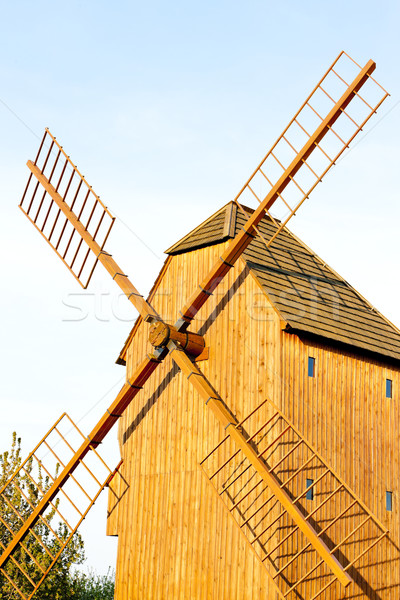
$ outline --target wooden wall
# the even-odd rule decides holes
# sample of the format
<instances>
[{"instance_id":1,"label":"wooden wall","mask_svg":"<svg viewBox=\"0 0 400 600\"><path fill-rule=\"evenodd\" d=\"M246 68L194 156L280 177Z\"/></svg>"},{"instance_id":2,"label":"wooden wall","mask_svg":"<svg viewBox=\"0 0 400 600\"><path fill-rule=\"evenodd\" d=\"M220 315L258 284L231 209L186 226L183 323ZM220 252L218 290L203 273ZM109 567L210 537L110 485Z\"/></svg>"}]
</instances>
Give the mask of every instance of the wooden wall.
<instances>
[{"instance_id":1,"label":"wooden wall","mask_svg":"<svg viewBox=\"0 0 400 600\"><path fill-rule=\"evenodd\" d=\"M278 596L263 566L220 501L198 464L225 434L168 357L151 378L120 421L119 440L123 459L122 478L116 496L110 491L108 533L119 536L115 600L158 599L275 600ZM391 539L398 540L398 442L396 434L399 381L399 370L387 370L383 365L300 339L282 331L280 318L245 265L239 261L198 315L191 329L203 333L210 350L209 360L198 364L239 420L268 396L278 405L294 424L391 530ZM160 283L152 303L167 321L174 323L183 304L221 252L224 243L173 257ZM364 568L363 576L374 579L374 588L383 590L375 594L362 582L347 589L342 598L396 599L400 598L398 553L390 541L376 551L373 566ZM142 323L127 353L128 376L149 350L146 325ZM394 399L386 400L384 396L384 379L393 378ZM307 358L310 353L316 360L316 378L307 377ZM393 513L385 512L385 489L393 491ZM339 597L335 588L320 598L333 600Z\"/></svg>"},{"instance_id":2,"label":"wooden wall","mask_svg":"<svg viewBox=\"0 0 400 600\"><path fill-rule=\"evenodd\" d=\"M381 543L359 563L360 586L351 585L343 596L331 595L326 598L370 598L386 600L394 600L400 598L399 511L400 454L399 431L400 369L375 359L363 357L357 354L282 332L281 336L282 386L281 409L311 443L390 531L389 539ZM308 377L308 356L315 357L315 378ZM386 511L386 491L393 491L393 512ZM393 398L386 398L386 378L393 381Z\"/></svg>"}]
</instances>

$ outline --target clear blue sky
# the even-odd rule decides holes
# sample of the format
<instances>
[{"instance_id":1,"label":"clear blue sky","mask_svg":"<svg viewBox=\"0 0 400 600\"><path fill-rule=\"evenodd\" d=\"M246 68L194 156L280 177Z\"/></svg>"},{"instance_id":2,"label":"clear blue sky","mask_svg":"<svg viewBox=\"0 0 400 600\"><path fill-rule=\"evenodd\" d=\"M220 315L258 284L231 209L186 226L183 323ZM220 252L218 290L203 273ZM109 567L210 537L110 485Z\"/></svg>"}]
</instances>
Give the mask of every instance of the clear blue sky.
<instances>
[{"instance_id":1,"label":"clear blue sky","mask_svg":"<svg viewBox=\"0 0 400 600\"><path fill-rule=\"evenodd\" d=\"M396 2L334 2L207 1L203 2L72 1L66 2L1 2L0 45L0 195L1 327L0 450L8 448L12 431L17 429L27 453L64 409L87 431L113 398L125 370L113 364L136 316L118 297L118 290L99 269L89 293L83 296L73 280L17 208L27 177L26 159L33 158L44 127L48 125L106 203L119 217L108 247L143 293L148 290L163 261L163 250L223 204L232 199L324 71L343 48L363 65L371 57L377 62L376 78L393 94L367 128L368 135L333 170L290 225L295 232L396 324L400 325L398 264L400 215L398 181L400 115L399 40L400 5ZM102 572L115 561L115 539L105 539L105 499L95 509L84 530L88 554L87 564ZM117 457L114 432L108 444L112 463Z\"/></svg>"}]
</instances>

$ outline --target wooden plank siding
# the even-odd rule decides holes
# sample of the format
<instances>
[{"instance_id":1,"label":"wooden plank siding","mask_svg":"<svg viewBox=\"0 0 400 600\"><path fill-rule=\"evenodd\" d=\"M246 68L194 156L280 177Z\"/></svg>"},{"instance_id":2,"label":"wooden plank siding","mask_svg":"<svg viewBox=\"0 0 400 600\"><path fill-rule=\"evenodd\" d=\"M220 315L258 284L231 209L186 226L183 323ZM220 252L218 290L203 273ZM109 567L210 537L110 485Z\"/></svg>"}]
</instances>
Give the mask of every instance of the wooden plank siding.
<instances>
[{"instance_id":1,"label":"wooden plank siding","mask_svg":"<svg viewBox=\"0 0 400 600\"><path fill-rule=\"evenodd\" d=\"M394 364L361 355L362 349L353 352L307 336L283 331L282 313L273 306L265 290L265 283L243 256L230 272L195 318L190 330L204 334L210 357L199 365L239 421L268 396L390 531L389 537L367 554L351 573L358 581L345 589L336 584L320 597L327 600L350 599L398 600L400 596L399 525L399 447L398 434L400 390L400 368ZM119 536L115 600L149 599L250 600L278 600L279 596L264 567L219 499L199 464L224 436L224 432L168 356L119 421L119 440L123 462L120 480L115 480L109 498L108 534ZM152 293L152 304L167 322L175 323L180 309L226 246L225 242L172 256ZM147 324L141 323L124 350L128 378L149 350ZM393 399L385 398L385 378L393 380ZM393 512L385 511L385 493L393 491ZM304 592L304 600L309 600L316 591L312 578ZM315 358L315 378L307 375L308 356ZM323 482L315 490L314 502L328 493ZM294 456L288 471L301 467L302 454ZM297 552L294 538L284 548L289 557ZM261 421L273 413L273 408L267 404L260 417ZM348 518L340 522L343 534L350 533ZM304 573L311 568L310 558L304 554ZM319 473L304 470L304 477L317 478ZM293 491L302 492L301 477ZM339 500L337 508L338 513L346 507ZM283 444L278 450L283 456L285 449Z\"/></svg>"},{"instance_id":2,"label":"wooden plank siding","mask_svg":"<svg viewBox=\"0 0 400 600\"><path fill-rule=\"evenodd\" d=\"M110 493L110 505L113 509L108 520L108 534L119 535L116 587L116 599L147 598L251 599L255 597L275 600L274 591L269 585L265 569L253 552L215 493L198 464L218 442L223 433L215 419L203 405L188 382L183 380L168 356L120 420L119 438L123 459L122 475L130 486L115 509L115 495ZM209 360L200 363L203 371L240 419L268 393L279 396L280 378L273 363L278 360L279 319L275 311L261 302L260 288L243 262L236 266L197 317L191 329L203 333L210 350ZM226 245L220 244L173 257L153 298L153 305L170 323L175 321L180 307ZM138 329L126 353L128 377L148 349L146 324Z\"/></svg>"},{"instance_id":3,"label":"wooden plank siding","mask_svg":"<svg viewBox=\"0 0 400 600\"><path fill-rule=\"evenodd\" d=\"M281 363L283 387L281 399L281 410L288 417L389 530L388 539L378 546L360 563L359 580L365 595L360 595L360 587L352 584L343 596L327 595L326 598L378 598L394 600L400 596L399 518L399 437L398 433L400 392L400 368L347 351L281 331ZM315 378L309 377L307 366L309 356L315 357ZM393 381L393 398L386 398L385 386L387 377ZM393 493L393 512L386 511L386 490ZM304 477L314 478L312 474L305 472Z\"/></svg>"}]
</instances>

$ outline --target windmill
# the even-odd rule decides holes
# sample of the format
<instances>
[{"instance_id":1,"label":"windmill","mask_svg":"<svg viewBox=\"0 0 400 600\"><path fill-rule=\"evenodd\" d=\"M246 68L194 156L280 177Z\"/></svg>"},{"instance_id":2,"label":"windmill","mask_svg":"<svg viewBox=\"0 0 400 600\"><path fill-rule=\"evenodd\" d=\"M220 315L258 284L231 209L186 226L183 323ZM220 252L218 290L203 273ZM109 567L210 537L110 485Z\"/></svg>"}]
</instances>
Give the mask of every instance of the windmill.
<instances>
[{"instance_id":1,"label":"windmill","mask_svg":"<svg viewBox=\"0 0 400 600\"><path fill-rule=\"evenodd\" d=\"M122 475L121 464L114 470L107 468L97 448L116 422L125 416L154 374L169 358L175 366L163 379L180 376L194 389L214 418L215 431L222 436L203 457L198 457L203 475L213 486L252 552L262 564L270 593L279 598L303 598L314 600L352 585L365 591L370 583L356 570L360 561L382 543L389 533L387 528L309 442L272 398L264 400L241 415L217 389L216 382L206 377L200 364L206 365L213 348L213 339L206 345L204 310L255 239L261 241L267 251L286 230L287 223L389 94L371 77L376 65L371 59L363 68L342 51L326 72L224 214L225 248L200 279L193 272L192 293L173 321L153 306L152 293L146 301L105 247L115 220L50 131L46 130L35 160L27 163L31 173L20 205L21 209L58 255L82 287L88 286L97 263L101 263L139 313L136 329L149 327L147 349L141 361L135 361L119 394L86 438L65 413L47 433L27 459L46 472L52 482L45 490L34 477L31 482L38 490L38 501L29 507L28 516L17 515L17 525L7 528L7 539L2 548L0 571L23 599L32 598L100 493L107 485L116 491L115 511L130 484ZM43 546L45 560L35 563L34 573L27 573L18 561L19 551L29 553L29 542L34 539ZM328 479L330 483L321 502L310 510L303 501ZM317 475L296 493L290 486L307 466ZM52 527L50 516L55 510L68 532L62 536ZM295 456L300 466L284 479L281 471ZM43 457L50 455L60 469L55 476ZM0 492L7 503L7 490L16 485L14 475ZM29 582L30 592L21 592L20 581ZM50 535L53 546L48 548L43 530ZM121 598L133 596L121 591L122 582L117 590ZM7 564L13 564L14 579L7 569ZM275 556L284 548L283 554L279 563ZM256 201L256 209L247 208Z\"/></svg>"}]
</instances>

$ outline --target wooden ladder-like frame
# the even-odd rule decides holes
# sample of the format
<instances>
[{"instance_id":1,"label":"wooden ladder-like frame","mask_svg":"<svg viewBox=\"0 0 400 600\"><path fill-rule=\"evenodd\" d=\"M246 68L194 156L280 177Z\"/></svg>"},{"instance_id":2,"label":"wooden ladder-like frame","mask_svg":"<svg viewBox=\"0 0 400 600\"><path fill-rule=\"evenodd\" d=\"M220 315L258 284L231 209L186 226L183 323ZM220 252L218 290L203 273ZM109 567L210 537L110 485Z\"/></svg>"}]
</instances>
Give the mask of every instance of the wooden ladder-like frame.
<instances>
[{"instance_id":1,"label":"wooden ladder-like frame","mask_svg":"<svg viewBox=\"0 0 400 600\"><path fill-rule=\"evenodd\" d=\"M253 460L243 450L243 444L232 443L231 435L226 435L201 463L204 472L253 550L266 568L271 579L277 583L282 599L303 597L314 600L340 579L334 572L325 568L328 564L305 530L304 522L310 525L331 556L340 563L343 573L347 574L352 567L387 535L388 531L342 479L334 471L273 403L266 399L233 428L241 433L263 463L267 476L256 470ZM298 569L306 557L310 568L299 578ZM287 496L278 498L270 484L271 480ZM298 507L302 516L299 522L287 507ZM341 521L345 517L347 521L346 529L341 528ZM310 596L310 585L314 590ZM307 474L310 482L307 487Z\"/></svg>"},{"instance_id":2,"label":"wooden ladder-like frame","mask_svg":"<svg viewBox=\"0 0 400 600\"><path fill-rule=\"evenodd\" d=\"M5 531L5 536L11 544L15 539L15 526L22 527L28 522L38 505L45 503L44 508L26 532L25 536L19 540L0 568L0 572L23 600L29 600L34 595L53 567L104 488L109 485L121 465L122 460L114 470L110 469L97 451L92 447L89 454L85 458L81 457L74 469L70 469L63 486L58 486L56 494L49 494L59 477L59 470L63 472L71 461L86 438L65 412L50 429L0 491L0 505L2 512L12 514L12 519L0 515L0 521ZM5 552L7 546L2 539L0 549ZM28 570L25 556L30 558L31 563ZM18 497L18 503L10 501ZM15 552L19 548L20 552Z\"/></svg>"}]
</instances>

